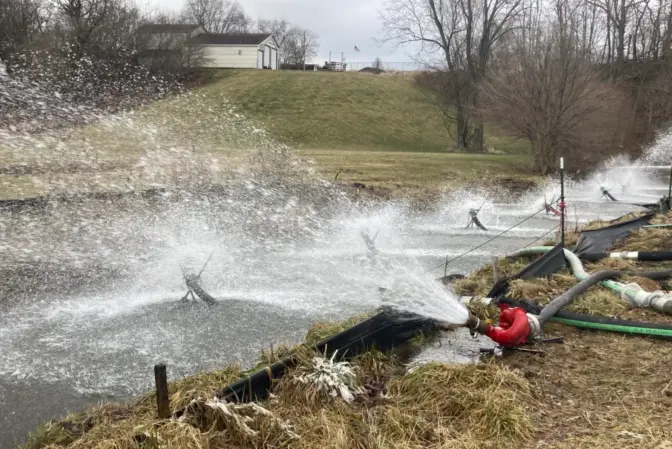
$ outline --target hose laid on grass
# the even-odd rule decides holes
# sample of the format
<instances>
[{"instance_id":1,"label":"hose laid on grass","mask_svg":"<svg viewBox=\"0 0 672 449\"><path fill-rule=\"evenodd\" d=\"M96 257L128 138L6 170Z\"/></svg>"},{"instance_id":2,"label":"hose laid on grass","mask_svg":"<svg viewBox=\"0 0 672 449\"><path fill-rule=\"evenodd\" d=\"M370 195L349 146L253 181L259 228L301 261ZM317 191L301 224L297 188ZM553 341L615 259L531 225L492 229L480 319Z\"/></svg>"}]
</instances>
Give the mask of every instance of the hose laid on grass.
<instances>
[{"instance_id":1,"label":"hose laid on grass","mask_svg":"<svg viewBox=\"0 0 672 449\"><path fill-rule=\"evenodd\" d=\"M672 325L660 323L641 322L589 315L559 311L555 316L550 319L550 321L572 326L580 328L615 332L633 335L648 336L661 339L672 340Z\"/></svg>"},{"instance_id":2,"label":"hose laid on grass","mask_svg":"<svg viewBox=\"0 0 672 449\"><path fill-rule=\"evenodd\" d=\"M585 253L580 256L580 260L593 261L601 260L606 258L619 259L623 259L653 262L664 261L668 261L672 260L672 251L654 251L650 252L634 251L630 251L626 252L596 253Z\"/></svg>"},{"instance_id":3,"label":"hose laid on grass","mask_svg":"<svg viewBox=\"0 0 672 449\"><path fill-rule=\"evenodd\" d=\"M672 295L659 291L649 293L636 284L624 284L610 280L603 280L600 284L620 294L622 298L637 307L648 307L661 312L672 314ZM582 281L591 276L585 270L579 258L575 254L564 248L564 254L571 267L573 274ZM554 247L539 246L527 248L515 252L512 256L520 256L550 252Z\"/></svg>"},{"instance_id":4,"label":"hose laid on grass","mask_svg":"<svg viewBox=\"0 0 672 449\"><path fill-rule=\"evenodd\" d=\"M672 340L672 324L634 321L608 317L604 317L563 311L558 311L554 316L549 319L550 322L555 322L580 328L621 333L631 335L646 336L659 339ZM543 313L543 309L537 305L525 300L520 302L507 299L500 299L511 306L522 306L528 313L537 314Z\"/></svg>"},{"instance_id":5,"label":"hose laid on grass","mask_svg":"<svg viewBox=\"0 0 672 449\"><path fill-rule=\"evenodd\" d=\"M578 296L583 293L591 287L610 278L617 277L620 273L614 270L606 270L597 272L587 277L577 284L553 300L545 307L541 311L538 316L538 320L541 326L542 325L559 312L563 308L571 302Z\"/></svg>"}]
</instances>

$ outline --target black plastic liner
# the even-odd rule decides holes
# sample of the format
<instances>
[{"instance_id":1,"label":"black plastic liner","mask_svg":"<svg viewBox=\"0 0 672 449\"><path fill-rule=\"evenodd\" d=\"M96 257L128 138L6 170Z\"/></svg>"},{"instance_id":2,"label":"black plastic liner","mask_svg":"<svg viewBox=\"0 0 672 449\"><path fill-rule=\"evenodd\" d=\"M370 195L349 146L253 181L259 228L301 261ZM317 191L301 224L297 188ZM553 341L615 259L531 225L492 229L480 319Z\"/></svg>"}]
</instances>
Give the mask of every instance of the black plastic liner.
<instances>
[{"instance_id":1,"label":"black plastic liner","mask_svg":"<svg viewBox=\"0 0 672 449\"><path fill-rule=\"evenodd\" d=\"M610 249L617 240L624 238L629 235L632 231L647 225L654 216L656 212L650 212L641 217L637 217L626 221L598 229L585 231L582 232L576 246L572 251L580 257L582 254L591 253L600 253L605 252Z\"/></svg>"},{"instance_id":2,"label":"black plastic liner","mask_svg":"<svg viewBox=\"0 0 672 449\"><path fill-rule=\"evenodd\" d=\"M314 347L318 351L330 358L337 349L337 360L349 359L374 347L382 351L387 351L406 342L421 332L436 330L438 322L418 315L386 309L370 318L350 328L319 343ZM267 398L273 379L282 376L286 370L296 365L297 361L290 356L254 373L222 389L217 396L228 401L237 402L247 402Z\"/></svg>"},{"instance_id":3,"label":"black plastic liner","mask_svg":"<svg viewBox=\"0 0 672 449\"><path fill-rule=\"evenodd\" d=\"M497 298L503 296L507 291L511 280L518 279L529 279L547 276L557 272L566 265L566 261L562 245L557 245L550 251L537 259L515 275L502 279L495 284L486 297Z\"/></svg>"}]
</instances>

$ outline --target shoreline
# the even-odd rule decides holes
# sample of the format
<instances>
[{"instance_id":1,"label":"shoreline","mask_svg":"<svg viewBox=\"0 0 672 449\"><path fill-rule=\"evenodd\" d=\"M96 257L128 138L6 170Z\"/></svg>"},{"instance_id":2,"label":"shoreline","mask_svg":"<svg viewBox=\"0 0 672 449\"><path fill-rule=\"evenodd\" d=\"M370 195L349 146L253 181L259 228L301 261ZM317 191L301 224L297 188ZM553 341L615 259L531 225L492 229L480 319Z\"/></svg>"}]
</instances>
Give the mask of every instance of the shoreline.
<instances>
[{"instance_id":1,"label":"shoreline","mask_svg":"<svg viewBox=\"0 0 672 449\"><path fill-rule=\"evenodd\" d=\"M116 407L109 405L68 420L49 423L43 442L48 442L49 433L66 427L77 428L87 418L93 425L86 431L71 435L85 447L105 441L128 441L138 435L136 428L155 428L146 437L181 441L188 426L191 442L185 448L207 447L212 437L239 447L254 447L262 440L304 448L318 447L320 441L331 441L341 434L345 446L383 440L401 447L450 442L454 447L498 447L601 448L612 447L615 440L625 447L664 447L672 441L672 434L665 425L668 407L672 404L672 394L669 390L669 368L672 364L672 346L667 342L604 332L586 331L558 324L549 324L546 330L546 336L563 336L564 344L537 344L538 353L512 352L502 357L485 356L487 361L473 365L431 363L408 373L398 355L371 351L355 358L351 363L364 389L352 403L317 392L307 393L305 385L295 380L313 366L315 354L306 353L298 367L273 384L274 398L258 403L271 414L253 415L248 425L253 433L242 432L236 424L208 411L207 405L196 398L205 397L245 374L234 367L170 382L171 410L187 407L187 414L177 433L173 420L156 420L152 392L135 400L134 405L120 407L120 416L110 421L108 413ZM622 300L595 287L575 301L576 310L590 310L597 315L614 313L612 304L619 307L619 317L637 320L667 319L653 311L623 307ZM564 291L570 280L561 272L548 278L514 282L515 291L523 291L525 299L537 299L541 305L548 292ZM486 287L492 279L491 268L486 265L455 285L459 294L479 293L474 288ZM655 250L666 241L660 228L639 231L616 245L616 249L631 242L649 246L641 249ZM308 342L343 330L358 321L350 319L344 323L315 325L306 337ZM471 310L484 319L497 320L498 310L492 307ZM500 274L505 275L519 270L520 266L499 258ZM289 349L277 347L262 363L278 360ZM612 263L608 260L590 264L590 271L597 271ZM634 262L627 266L632 269L652 268L650 264ZM656 217L657 222L672 222L672 214ZM44 448L34 439L27 449ZM211 424L219 430L213 434L204 432ZM659 269L672 265L668 262L655 265ZM633 374L633 359L640 364ZM393 430L389 425L391 416L395 416ZM291 432L280 424L292 425ZM319 421L319 416L328 417L326 421ZM351 419L361 423L354 427ZM190 410L190 404L201 404ZM432 339L418 342L425 345Z\"/></svg>"}]
</instances>

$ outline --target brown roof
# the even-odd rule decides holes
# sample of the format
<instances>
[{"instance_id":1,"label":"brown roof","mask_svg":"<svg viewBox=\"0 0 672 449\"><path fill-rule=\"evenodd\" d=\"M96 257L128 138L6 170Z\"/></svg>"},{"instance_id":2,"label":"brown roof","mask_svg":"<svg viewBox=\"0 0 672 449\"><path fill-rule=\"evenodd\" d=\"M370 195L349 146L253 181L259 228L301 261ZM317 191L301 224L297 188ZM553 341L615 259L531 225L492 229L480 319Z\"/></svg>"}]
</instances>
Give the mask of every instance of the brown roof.
<instances>
[{"instance_id":1,"label":"brown roof","mask_svg":"<svg viewBox=\"0 0 672 449\"><path fill-rule=\"evenodd\" d=\"M200 27L196 24L145 24L138 27L138 32L143 33L190 33Z\"/></svg>"},{"instance_id":2,"label":"brown roof","mask_svg":"<svg viewBox=\"0 0 672 449\"><path fill-rule=\"evenodd\" d=\"M271 33L242 33L220 34L204 33L196 36L189 40L188 44L211 45L258 45L270 37Z\"/></svg>"}]
</instances>

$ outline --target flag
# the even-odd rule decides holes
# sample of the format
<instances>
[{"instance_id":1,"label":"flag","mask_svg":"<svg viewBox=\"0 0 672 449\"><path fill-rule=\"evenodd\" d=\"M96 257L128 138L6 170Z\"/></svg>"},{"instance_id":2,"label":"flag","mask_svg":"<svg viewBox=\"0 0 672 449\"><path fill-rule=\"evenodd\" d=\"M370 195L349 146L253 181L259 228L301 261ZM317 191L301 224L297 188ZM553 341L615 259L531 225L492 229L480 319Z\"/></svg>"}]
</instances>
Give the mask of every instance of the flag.
<instances>
[{"instance_id":1,"label":"flag","mask_svg":"<svg viewBox=\"0 0 672 449\"><path fill-rule=\"evenodd\" d=\"M354 50L357 52L359 52L360 51L358 47L356 46L354 46Z\"/></svg>"}]
</instances>

